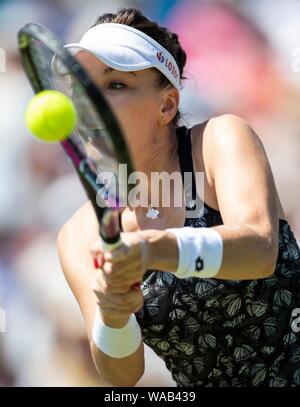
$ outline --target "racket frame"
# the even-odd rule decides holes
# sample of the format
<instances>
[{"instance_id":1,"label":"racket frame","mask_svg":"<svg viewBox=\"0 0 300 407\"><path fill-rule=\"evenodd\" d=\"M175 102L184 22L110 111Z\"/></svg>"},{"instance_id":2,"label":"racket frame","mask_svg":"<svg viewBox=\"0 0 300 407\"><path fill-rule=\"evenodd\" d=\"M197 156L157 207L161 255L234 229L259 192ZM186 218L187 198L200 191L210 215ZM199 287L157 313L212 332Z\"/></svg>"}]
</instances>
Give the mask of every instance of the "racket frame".
<instances>
[{"instance_id":1,"label":"racket frame","mask_svg":"<svg viewBox=\"0 0 300 407\"><path fill-rule=\"evenodd\" d=\"M29 23L19 30L18 35L18 41L23 67L35 94L47 89L43 85L32 58L30 51L30 45L32 40L40 42L52 52L65 65L69 72L80 84L84 89L94 107L96 112L105 124L107 130L111 137L117 161L122 164L126 163L128 173L133 172L133 167L127 145L122 133L119 125L107 101L84 68L64 46L61 40L48 30L39 24ZM97 183L97 176L91 169L88 163L88 159L72 140L68 138L60 143L63 149L71 161L77 173L96 214L100 227L100 235L106 247L118 245L120 237L120 208L102 205L98 205L96 199L98 192L103 185Z\"/></svg>"}]
</instances>

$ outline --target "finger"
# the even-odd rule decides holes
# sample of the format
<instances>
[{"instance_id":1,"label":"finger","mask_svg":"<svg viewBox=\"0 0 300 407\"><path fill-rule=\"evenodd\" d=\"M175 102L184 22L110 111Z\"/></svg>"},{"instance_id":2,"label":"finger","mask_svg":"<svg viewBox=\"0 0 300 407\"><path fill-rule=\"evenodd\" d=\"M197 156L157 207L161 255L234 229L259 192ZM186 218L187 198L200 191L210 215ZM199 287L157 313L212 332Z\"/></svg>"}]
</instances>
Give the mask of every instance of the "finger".
<instances>
[{"instance_id":1,"label":"finger","mask_svg":"<svg viewBox=\"0 0 300 407\"><path fill-rule=\"evenodd\" d=\"M126 244L121 244L120 246L109 252L105 252L104 255L104 259L105 261L109 261L113 263L117 263L121 261L127 260L132 248L125 245Z\"/></svg>"},{"instance_id":2,"label":"finger","mask_svg":"<svg viewBox=\"0 0 300 407\"><path fill-rule=\"evenodd\" d=\"M94 243L90 250L91 255L93 259L94 265L95 268L97 269L101 268L104 262L104 258L102 249L101 248L101 241L98 241Z\"/></svg>"},{"instance_id":3,"label":"finger","mask_svg":"<svg viewBox=\"0 0 300 407\"><path fill-rule=\"evenodd\" d=\"M108 299L107 298L103 298L99 300L100 304L107 309L108 308L109 308L123 312L130 313L135 312L135 310L139 309L142 307L143 303L143 299L142 295L135 295L134 297L130 297L127 295L120 295L118 296L113 296Z\"/></svg>"},{"instance_id":4,"label":"finger","mask_svg":"<svg viewBox=\"0 0 300 407\"><path fill-rule=\"evenodd\" d=\"M140 291L139 293L134 290L131 290L131 291L125 294L117 294L112 296L112 299L116 305L123 307L130 307L134 306L140 301L142 297L142 293Z\"/></svg>"},{"instance_id":5,"label":"finger","mask_svg":"<svg viewBox=\"0 0 300 407\"><path fill-rule=\"evenodd\" d=\"M119 284L110 285L105 279L100 276L100 277L93 281L91 287L93 292L97 295L104 295L108 296L114 294L123 294L127 293L132 289L131 284L125 284L122 282Z\"/></svg>"},{"instance_id":6,"label":"finger","mask_svg":"<svg viewBox=\"0 0 300 407\"><path fill-rule=\"evenodd\" d=\"M129 293L132 288L132 284L122 284L114 285L106 284L106 286L105 288L100 290L95 290L101 292L102 292L106 295L122 294L126 294ZM140 288L140 286L133 289L135 289L136 290Z\"/></svg>"},{"instance_id":7,"label":"finger","mask_svg":"<svg viewBox=\"0 0 300 407\"><path fill-rule=\"evenodd\" d=\"M109 262L105 262L102 267L104 280L105 279L109 284L113 285L126 284L131 286L136 283L141 282L145 271L142 267L141 261L139 259L129 264L125 263L126 264L113 264Z\"/></svg>"},{"instance_id":8,"label":"finger","mask_svg":"<svg viewBox=\"0 0 300 407\"><path fill-rule=\"evenodd\" d=\"M105 261L103 265L103 271L106 278L115 279L126 279L127 275L131 275L136 269L140 269L141 268L141 264L140 260L132 259L134 260L123 262L121 262L116 264L109 261Z\"/></svg>"},{"instance_id":9,"label":"finger","mask_svg":"<svg viewBox=\"0 0 300 407\"><path fill-rule=\"evenodd\" d=\"M116 249L110 252L105 252L103 256L105 261L109 261L113 264L121 265L121 263L125 263L130 264L136 260L140 261L146 265L148 256L147 251L147 245L142 241L136 245L128 247L129 246L123 246Z\"/></svg>"},{"instance_id":10,"label":"finger","mask_svg":"<svg viewBox=\"0 0 300 407\"><path fill-rule=\"evenodd\" d=\"M137 281L133 283L131 281L127 283L122 282L121 284L111 284L107 283L107 290L109 293L110 294L121 294L128 293L131 289L138 290L141 288L142 281Z\"/></svg>"},{"instance_id":11,"label":"finger","mask_svg":"<svg viewBox=\"0 0 300 407\"><path fill-rule=\"evenodd\" d=\"M98 269L102 268L104 264L104 256L101 254L95 257L93 257L93 260L94 266L97 270Z\"/></svg>"},{"instance_id":12,"label":"finger","mask_svg":"<svg viewBox=\"0 0 300 407\"><path fill-rule=\"evenodd\" d=\"M95 241L92 245L90 249L90 252L92 255L94 257L101 253L103 253L102 244L101 245L101 241L100 239L96 241Z\"/></svg>"},{"instance_id":13,"label":"finger","mask_svg":"<svg viewBox=\"0 0 300 407\"><path fill-rule=\"evenodd\" d=\"M111 309L118 310L131 313L135 309L142 304L143 300L141 293L140 294L134 293L129 293L127 294L122 294L110 295L109 297L101 295L97 297L99 303L103 309Z\"/></svg>"},{"instance_id":14,"label":"finger","mask_svg":"<svg viewBox=\"0 0 300 407\"><path fill-rule=\"evenodd\" d=\"M120 284L116 284L112 285L105 280L106 279L101 276L103 276L103 272L101 269L101 274L98 275L96 279L94 279L91 283L91 290L97 294L109 295L114 294L124 294L130 292L132 289L134 294L140 293L141 295L141 285L142 281L137 281L133 283L131 281L128 283L124 283L124 281L121 281Z\"/></svg>"}]
</instances>

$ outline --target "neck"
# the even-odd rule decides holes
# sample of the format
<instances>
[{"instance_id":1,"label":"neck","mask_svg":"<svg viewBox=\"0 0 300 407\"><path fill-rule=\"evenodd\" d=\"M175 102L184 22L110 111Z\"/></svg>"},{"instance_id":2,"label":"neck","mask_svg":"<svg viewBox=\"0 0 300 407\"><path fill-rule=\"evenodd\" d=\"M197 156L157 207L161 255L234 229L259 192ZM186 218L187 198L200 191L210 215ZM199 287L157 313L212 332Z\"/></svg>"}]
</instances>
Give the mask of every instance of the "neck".
<instances>
[{"instance_id":1,"label":"neck","mask_svg":"<svg viewBox=\"0 0 300 407\"><path fill-rule=\"evenodd\" d=\"M176 133L176 129L172 126L167 126L159 131L153 133L154 135L149 137L147 141L142 137L138 138L137 142L133 143L131 149L135 170L143 172L147 177L151 177L151 172L160 172L165 171L171 173L177 169L177 155L178 143Z\"/></svg>"},{"instance_id":2,"label":"neck","mask_svg":"<svg viewBox=\"0 0 300 407\"><path fill-rule=\"evenodd\" d=\"M154 136L148 138L146 142L140 136L136 143L132 143L133 148L131 149L135 170L143 173L148 178L148 183L143 185L142 188L146 187L147 191L143 191L146 193L148 204L143 210L147 209L147 206L153 206L157 208L162 208L163 184L161 183L158 185L154 182L152 186L152 177L153 173L167 173L171 175L172 173L180 171L180 167L177 153L178 147L178 142L176 133L176 129L172 127L160 129L160 132L153 132ZM172 182L170 184L170 190L171 202L173 202L172 197L174 194L174 186ZM152 196L158 197L153 203Z\"/></svg>"}]
</instances>

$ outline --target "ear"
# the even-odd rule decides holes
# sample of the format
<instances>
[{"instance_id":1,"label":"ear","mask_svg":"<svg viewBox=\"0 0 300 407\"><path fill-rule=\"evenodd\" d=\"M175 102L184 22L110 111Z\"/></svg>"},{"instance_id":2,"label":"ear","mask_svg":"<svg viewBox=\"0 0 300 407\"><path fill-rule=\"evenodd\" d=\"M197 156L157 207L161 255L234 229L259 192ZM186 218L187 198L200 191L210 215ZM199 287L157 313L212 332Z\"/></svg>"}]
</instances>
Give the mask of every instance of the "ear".
<instances>
[{"instance_id":1,"label":"ear","mask_svg":"<svg viewBox=\"0 0 300 407\"><path fill-rule=\"evenodd\" d=\"M179 102L179 93L177 89L173 87L172 88L168 88L163 91L161 105L159 113L159 119L158 119L160 126L164 127L171 123L176 114L178 110Z\"/></svg>"}]
</instances>

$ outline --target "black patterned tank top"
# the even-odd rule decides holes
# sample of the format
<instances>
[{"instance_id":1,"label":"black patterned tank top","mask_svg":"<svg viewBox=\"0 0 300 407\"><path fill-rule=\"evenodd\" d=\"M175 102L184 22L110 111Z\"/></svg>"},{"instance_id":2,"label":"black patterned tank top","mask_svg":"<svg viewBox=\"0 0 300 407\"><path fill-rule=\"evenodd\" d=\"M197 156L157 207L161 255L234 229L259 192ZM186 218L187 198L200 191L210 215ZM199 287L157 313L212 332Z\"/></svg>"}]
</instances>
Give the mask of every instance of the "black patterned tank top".
<instances>
[{"instance_id":1,"label":"black patterned tank top","mask_svg":"<svg viewBox=\"0 0 300 407\"><path fill-rule=\"evenodd\" d=\"M177 386L230 387L300 387L300 324L296 323L300 315L300 251L290 226L285 220L279 220L279 250L275 272L268 278L254 280L234 281L215 279L200 279L196 278L178 279L171 273L149 270L145 273L142 288L144 299L144 304L136 316L141 329L144 342L155 351L158 356L163 359ZM186 218L185 226L196 227L209 227L223 224L221 214L204 203L199 218ZM192 165L190 135L186 128L180 128L179 135L185 143L179 142L179 152L182 172Z\"/></svg>"}]
</instances>

